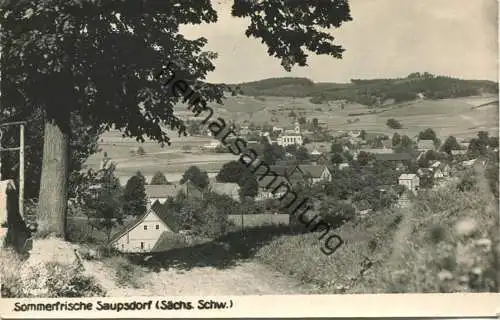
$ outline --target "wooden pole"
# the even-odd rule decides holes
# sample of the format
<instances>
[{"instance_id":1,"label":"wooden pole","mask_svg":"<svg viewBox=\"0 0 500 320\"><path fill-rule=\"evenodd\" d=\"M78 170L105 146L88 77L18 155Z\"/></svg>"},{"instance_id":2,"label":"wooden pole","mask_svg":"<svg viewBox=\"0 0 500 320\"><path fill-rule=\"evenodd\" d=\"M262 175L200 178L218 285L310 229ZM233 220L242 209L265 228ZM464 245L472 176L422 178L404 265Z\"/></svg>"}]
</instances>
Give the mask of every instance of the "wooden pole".
<instances>
[{"instance_id":1,"label":"wooden pole","mask_svg":"<svg viewBox=\"0 0 500 320\"><path fill-rule=\"evenodd\" d=\"M24 186L25 176L24 159L25 155L24 132L24 124L20 124L20 138L19 161L20 165L19 178L19 208L21 216L22 217L24 218Z\"/></svg>"}]
</instances>

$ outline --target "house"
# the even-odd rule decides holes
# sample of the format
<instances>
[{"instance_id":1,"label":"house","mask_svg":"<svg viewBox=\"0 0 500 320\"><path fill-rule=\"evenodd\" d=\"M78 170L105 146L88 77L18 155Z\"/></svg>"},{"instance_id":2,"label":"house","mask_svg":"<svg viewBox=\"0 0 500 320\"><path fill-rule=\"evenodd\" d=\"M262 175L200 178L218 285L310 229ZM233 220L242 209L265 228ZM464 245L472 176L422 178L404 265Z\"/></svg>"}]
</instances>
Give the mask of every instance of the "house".
<instances>
[{"instance_id":1,"label":"house","mask_svg":"<svg viewBox=\"0 0 500 320\"><path fill-rule=\"evenodd\" d=\"M435 151L435 144L433 140L419 140L417 144L417 150L421 152L425 152L430 150Z\"/></svg>"},{"instance_id":2,"label":"house","mask_svg":"<svg viewBox=\"0 0 500 320\"><path fill-rule=\"evenodd\" d=\"M301 134L299 133L286 133L284 134L279 136L277 140L277 144L284 147L291 145L302 145L303 143L303 138Z\"/></svg>"},{"instance_id":3,"label":"house","mask_svg":"<svg viewBox=\"0 0 500 320\"><path fill-rule=\"evenodd\" d=\"M165 185L145 185L145 189L148 207L152 207L150 206L157 201L161 204L164 204L168 198L172 198L176 197L179 192L183 192L189 197L202 198L203 192L189 180L183 184L178 183Z\"/></svg>"},{"instance_id":4,"label":"house","mask_svg":"<svg viewBox=\"0 0 500 320\"><path fill-rule=\"evenodd\" d=\"M240 188L238 184L236 183L226 183L212 182L210 186L211 191L221 195L226 195L232 198L233 200L238 201L240 200L239 193Z\"/></svg>"},{"instance_id":5,"label":"house","mask_svg":"<svg viewBox=\"0 0 500 320\"><path fill-rule=\"evenodd\" d=\"M173 198L184 188L179 184L171 184L167 185L145 185L146 199L147 197L148 205L150 206L157 201L162 204L164 204L168 198L172 197Z\"/></svg>"},{"instance_id":6,"label":"house","mask_svg":"<svg viewBox=\"0 0 500 320\"><path fill-rule=\"evenodd\" d=\"M429 167L432 170L434 178L439 179L445 178L449 176L450 176L451 171L451 167L447 164L439 161L432 161Z\"/></svg>"},{"instance_id":7,"label":"house","mask_svg":"<svg viewBox=\"0 0 500 320\"><path fill-rule=\"evenodd\" d=\"M175 216L168 212L165 207L165 206L156 201L147 212L139 216L112 237L109 244L120 252L129 253L134 253L149 252L153 250L163 234L168 233L172 234L177 232L178 224Z\"/></svg>"},{"instance_id":8,"label":"house","mask_svg":"<svg viewBox=\"0 0 500 320\"><path fill-rule=\"evenodd\" d=\"M419 189L420 183L420 178L415 174L408 174L404 173L406 174L401 174L398 180L399 180L399 184L405 186L407 190L408 190L413 193L417 193L415 192Z\"/></svg>"},{"instance_id":9,"label":"house","mask_svg":"<svg viewBox=\"0 0 500 320\"><path fill-rule=\"evenodd\" d=\"M309 182L313 184L322 181L326 181L331 182L332 180L333 175L329 168L327 166L317 165L299 165L298 167L303 173L309 181Z\"/></svg>"},{"instance_id":10,"label":"house","mask_svg":"<svg viewBox=\"0 0 500 320\"><path fill-rule=\"evenodd\" d=\"M321 153L319 154L311 154L310 157L311 163L315 165L325 165L329 163L329 158L325 153Z\"/></svg>"},{"instance_id":11,"label":"house","mask_svg":"<svg viewBox=\"0 0 500 320\"><path fill-rule=\"evenodd\" d=\"M259 185L259 191L255 199L257 201L261 201L271 199L277 199L281 197L286 192L285 187L278 187L282 184L290 185L287 179L285 179L282 177L275 177L272 175L267 175L265 176L260 176L256 179ZM272 192L275 191L275 193ZM275 189L278 188L280 189Z\"/></svg>"}]
</instances>

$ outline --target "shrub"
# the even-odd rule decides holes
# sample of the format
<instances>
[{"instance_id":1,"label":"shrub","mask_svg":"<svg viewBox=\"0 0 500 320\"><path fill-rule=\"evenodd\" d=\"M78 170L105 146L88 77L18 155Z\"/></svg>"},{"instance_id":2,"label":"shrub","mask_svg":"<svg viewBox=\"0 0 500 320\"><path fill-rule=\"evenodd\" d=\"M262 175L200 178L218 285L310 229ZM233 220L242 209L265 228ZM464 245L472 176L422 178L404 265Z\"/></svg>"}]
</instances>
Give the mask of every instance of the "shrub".
<instances>
[{"instance_id":1,"label":"shrub","mask_svg":"<svg viewBox=\"0 0 500 320\"><path fill-rule=\"evenodd\" d=\"M391 119L388 119L386 124L389 128L394 129L401 129L403 127L401 123L395 119L393 118L389 118Z\"/></svg>"}]
</instances>

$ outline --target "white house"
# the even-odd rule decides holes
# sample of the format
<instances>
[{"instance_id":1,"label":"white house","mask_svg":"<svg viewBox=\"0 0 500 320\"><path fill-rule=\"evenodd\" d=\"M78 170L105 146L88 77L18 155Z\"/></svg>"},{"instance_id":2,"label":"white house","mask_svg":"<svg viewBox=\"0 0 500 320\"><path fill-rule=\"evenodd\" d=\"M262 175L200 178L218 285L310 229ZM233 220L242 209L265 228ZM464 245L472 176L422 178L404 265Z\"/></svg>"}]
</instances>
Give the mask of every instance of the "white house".
<instances>
[{"instance_id":1,"label":"white house","mask_svg":"<svg viewBox=\"0 0 500 320\"><path fill-rule=\"evenodd\" d=\"M120 252L129 253L149 252L154 250L158 242L164 233L176 233L176 227L175 218L167 213L163 205L157 202L146 213L140 216L122 229L122 230L113 236L109 244Z\"/></svg>"},{"instance_id":2,"label":"white house","mask_svg":"<svg viewBox=\"0 0 500 320\"><path fill-rule=\"evenodd\" d=\"M277 143L279 145L285 147L289 145L302 145L303 143L303 138L301 134L294 133L292 134L284 134L279 137L278 136Z\"/></svg>"},{"instance_id":3,"label":"white house","mask_svg":"<svg viewBox=\"0 0 500 320\"><path fill-rule=\"evenodd\" d=\"M401 174L399 178L399 184L404 186L410 191L414 193L419 189L420 179L416 174L408 174L404 173L406 174Z\"/></svg>"}]
</instances>

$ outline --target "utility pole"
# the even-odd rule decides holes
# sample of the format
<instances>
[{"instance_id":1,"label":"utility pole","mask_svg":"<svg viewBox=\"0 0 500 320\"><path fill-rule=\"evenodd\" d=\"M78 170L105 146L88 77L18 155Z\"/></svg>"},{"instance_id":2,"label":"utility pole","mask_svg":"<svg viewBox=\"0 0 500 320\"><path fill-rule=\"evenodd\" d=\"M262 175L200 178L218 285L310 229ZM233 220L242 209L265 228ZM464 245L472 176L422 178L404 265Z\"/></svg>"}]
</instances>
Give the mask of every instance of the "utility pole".
<instances>
[{"instance_id":1,"label":"utility pole","mask_svg":"<svg viewBox=\"0 0 500 320\"><path fill-rule=\"evenodd\" d=\"M23 217L24 219L24 192L25 170L25 166L24 162L25 154L24 131L25 133L24 123L20 123L20 138L19 161L20 166L19 177L19 210L22 218Z\"/></svg>"},{"instance_id":2,"label":"utility pole","mask_svg":"<svg viewBox=\"0 0 500 320\"><path fill-rule=\"evenodd\" d=\"M19 121L17 122L12 122L0 124L0 140L3 134L2 129L3 127L12 126L20 126L20 143L19 147L5 148L1 148L1 140L0 143L0 152L11 151L19 151L19 210L20 214L24 219L24 192L25 170L25 144L24 137L26 121ZM0 157L0 181L1 179L1 155Z\"/></svg>"}]
</instances>

